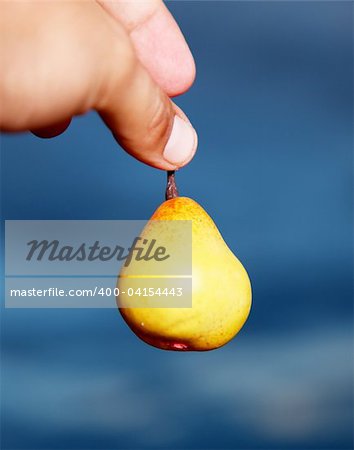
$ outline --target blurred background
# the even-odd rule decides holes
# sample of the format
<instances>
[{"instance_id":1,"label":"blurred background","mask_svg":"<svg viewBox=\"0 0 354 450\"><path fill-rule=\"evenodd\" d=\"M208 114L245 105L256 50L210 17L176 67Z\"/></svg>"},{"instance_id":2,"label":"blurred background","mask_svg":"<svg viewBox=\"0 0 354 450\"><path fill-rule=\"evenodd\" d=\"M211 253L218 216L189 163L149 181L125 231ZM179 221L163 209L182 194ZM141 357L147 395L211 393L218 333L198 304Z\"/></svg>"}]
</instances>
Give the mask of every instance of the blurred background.
<instances>
[{"instance_id":1,"label":"blurred background","mask_svg":"<svg viewBox=\"0 0 354 450\"><path fill-rule=\"evenodd\" d=\"M352 2L168 2L191 47L197 63L197 79L192 89L176 102L187 112L199 133L199 151L191 164L177 175L180 192L197 200L212 216L230 247L243 262L252 279L254 302L250 318L236 339L222 349L205 353L179 353L159 351L137 340L115 310L1 310L2 353L2 448L7 449L177 449L253 449L352 449L353 424L352 177L353 84ZM163 199L166 174L138 163L120 149L95 113L74 120L66 134L52 140L41 140L29 134L2 136L2 219L147 219Z\"/></svg>"}]
</instances>

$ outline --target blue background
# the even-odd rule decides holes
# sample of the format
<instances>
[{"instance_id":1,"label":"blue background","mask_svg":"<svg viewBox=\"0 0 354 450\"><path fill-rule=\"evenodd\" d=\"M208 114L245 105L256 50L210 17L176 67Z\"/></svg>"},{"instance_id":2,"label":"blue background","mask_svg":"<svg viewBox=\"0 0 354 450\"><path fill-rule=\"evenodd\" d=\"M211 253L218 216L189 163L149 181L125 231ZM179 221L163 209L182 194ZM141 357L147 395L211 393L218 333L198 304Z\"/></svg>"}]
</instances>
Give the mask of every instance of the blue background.
<instances>
[{"instance_id":1,"label":"blue background","mask_svg":"<svg viewBox=\"0 0 354 450\"><path fill-rule=\"evenodd\" d=\"M352 4L348 2L173 2L168 4L181 26L196 58L198 74L194 87L178 101L199 131L199 152L189 166L177 174L180 192L199 201L214 219L228 243L247 268L253 283L254 304L250 319L235 340L220 350L200 354L163 352L143 344L128 329L115 310L2 310L2 448L113 448L184 448L343 449L352 447L352 366L353 362L352 327L352 127L353 121ZM143 165L123 152L94 113L74 120L68 132L52 140L41 140L29 134L2 136L2 219L147 219L163 199L166 174Z\"/></svg>"}]
</instances>

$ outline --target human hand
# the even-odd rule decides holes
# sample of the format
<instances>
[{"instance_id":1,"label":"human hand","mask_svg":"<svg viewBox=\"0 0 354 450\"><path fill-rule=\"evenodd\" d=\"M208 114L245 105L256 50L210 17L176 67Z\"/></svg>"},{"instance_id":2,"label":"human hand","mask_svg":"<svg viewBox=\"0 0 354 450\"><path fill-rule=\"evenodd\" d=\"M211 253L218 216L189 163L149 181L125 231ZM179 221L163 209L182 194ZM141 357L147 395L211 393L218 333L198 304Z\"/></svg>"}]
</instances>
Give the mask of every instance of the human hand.
<instances>
[{"instance_id":1,"label":"human hand","mask_svg":"<svg viewBox=\"0 0 354 450\"><path fill-rule=\"evenodd\" d=\"M0 2L0 61L1 65L0 86L0 129L4 131L21 131L30 130L42 137L52 137L61 133L69 126L72 117L94 109L98 112L123 148L134 157L147 164L165 170L174 170L186 164L192 159L197 147L197 136L184 113L168 98L186 91L194 81L195 71L193 58L176 23L166 8L160 0L128 1L89 0L85 1L19 2Z\"/></svg>"}]
</instances>

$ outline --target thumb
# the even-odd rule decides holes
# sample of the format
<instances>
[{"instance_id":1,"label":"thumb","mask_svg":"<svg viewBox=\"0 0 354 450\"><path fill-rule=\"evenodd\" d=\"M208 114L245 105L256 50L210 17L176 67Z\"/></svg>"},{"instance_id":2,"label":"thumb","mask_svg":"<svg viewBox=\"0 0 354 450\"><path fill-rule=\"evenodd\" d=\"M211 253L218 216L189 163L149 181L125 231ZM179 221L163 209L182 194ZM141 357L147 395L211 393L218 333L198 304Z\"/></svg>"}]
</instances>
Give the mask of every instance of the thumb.
<instances>
[{"instance_id":1,"label":"thumb","mask_svg":"<svg viewBox=\"0 0 354 450\"><path fill-rule=\"evenodd\" d=\"M197 135L194 129L184 114L168 97L152 79L147 71L138 60L131 45L127 41L124 61L114 58L107 74L107 78L110 82L104 96L99 101L96 108L116 139L126 151L139 160L147 164L163 170L175 170L185 165L193 158L197 145ZM126 67L122 76L122 62Z\"/></svg>"}]
</instances>

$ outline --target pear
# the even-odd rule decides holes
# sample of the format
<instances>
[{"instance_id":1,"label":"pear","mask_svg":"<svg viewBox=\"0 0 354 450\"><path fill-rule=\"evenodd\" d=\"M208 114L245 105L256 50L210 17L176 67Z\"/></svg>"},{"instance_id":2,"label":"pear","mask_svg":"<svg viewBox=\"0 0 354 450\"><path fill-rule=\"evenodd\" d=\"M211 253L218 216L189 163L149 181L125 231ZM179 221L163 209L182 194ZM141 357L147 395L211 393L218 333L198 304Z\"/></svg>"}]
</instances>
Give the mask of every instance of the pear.
<instances>
[{"instance_id":1,"label":"pear","mask_svg":"<svg viewBox=\"0 0 354 450\"><path fill-rule=\"evenodd\" d=\"M146 240L152 235L178 250L184 245L179 234L169 229L168 224L172 224L176 221L191 221L192 253L191 274L184 279L178 275L169 277L154 277L153 272L157 276L156 265L146 262L138 268L134 260L128 267L122 267L117 286L120 292L117 302L123 318L135 334L145 342L160 349L180 351L205 351L219 348L231 340L239 331L247 319L251 306L251 284L246 271L240 262L229 249L211 218L199 204L187 197L175 197L167 200L156 210L140 236ZM130 294L135 292L144 279L153 287L170 290L177 283L184 281L188 292L188 280L190 284L191 303L184 307L163 307L162 301L154 306L152 297L141 297L141 291L134 299L134 294L128 296L128 290L131 286ZM128 307L131 303L139 307ZM173 299L174 302L179 301L178 297ZM157 228L157 224L164 224Z\"/></svg>"}]
</instances>

